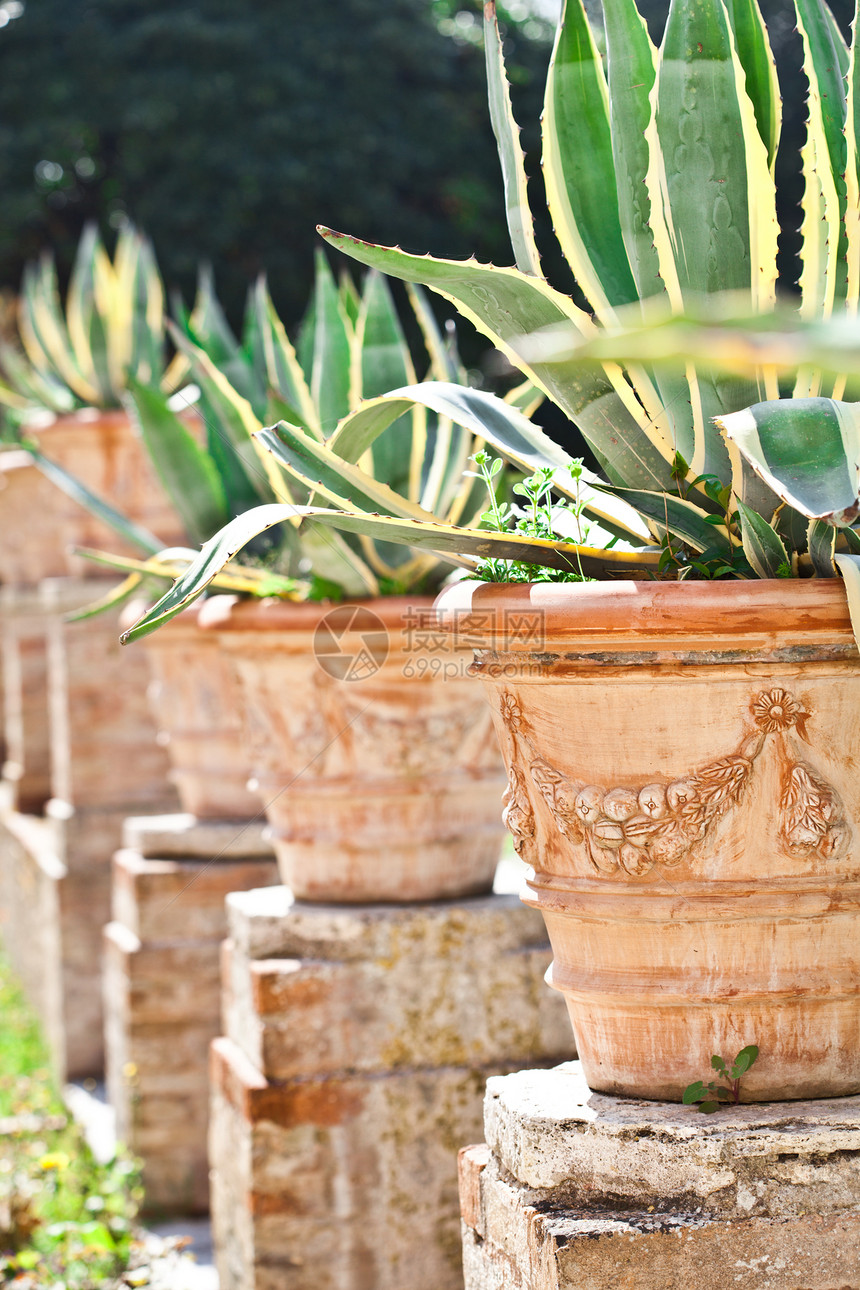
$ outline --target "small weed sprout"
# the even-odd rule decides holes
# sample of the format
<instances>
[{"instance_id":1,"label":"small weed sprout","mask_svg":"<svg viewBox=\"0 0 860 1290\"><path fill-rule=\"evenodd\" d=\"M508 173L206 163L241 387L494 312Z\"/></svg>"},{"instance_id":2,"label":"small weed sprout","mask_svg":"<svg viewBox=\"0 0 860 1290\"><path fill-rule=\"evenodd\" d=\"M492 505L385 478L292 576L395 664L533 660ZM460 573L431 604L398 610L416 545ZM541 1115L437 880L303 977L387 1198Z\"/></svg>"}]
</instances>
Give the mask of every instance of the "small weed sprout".
<instances>
[{"instance_id":1,"label":"small weed sprout","mask_svg":"<svg viewBox=\"0 0 860 1290\"><path fill-rule=\"evenodd\" d=\"M573 517L576 543L582 544L586 541L590 525L582 518L586 500L579 495L583 468L581 459L574 459L568 468L575 487L575 498L552 499L555 470L551 467L540 467L534 474L514 484L511 490L515 497L524 499L524 505L513 504L500 498L502 460L481 449L471 459L478 469L466 473L485 482L490 506L480 517L481 525L495 532L516 534L536 539L557 540L565 536L557 531L564 518ZM492 582L593 581L584 575L578 555L575 564L568 572L520 561L493 558L482 561L474 575L482 580Z\"/></svg>"},{"instance_id":2,"label":"small weed sprout","mask_svg":"<svg viewBox=\"0 0 860 1290\"><path fill-rule=\"evenodd\" d=\"M698 1110L706 1115L716 1111L721 1103L732 1103L737 1104L740 1100L740 1079L753 1065L760 1053L757 1045L750 1045L739 1051L730 1070L721 1056L715 1055L711 1057L711 1066L726 1083L711 1081L706 1084L700 1080L691 1084L684 1090L682 1100L684 1105L698 1104Z\"/></svg>"}]
</instances>

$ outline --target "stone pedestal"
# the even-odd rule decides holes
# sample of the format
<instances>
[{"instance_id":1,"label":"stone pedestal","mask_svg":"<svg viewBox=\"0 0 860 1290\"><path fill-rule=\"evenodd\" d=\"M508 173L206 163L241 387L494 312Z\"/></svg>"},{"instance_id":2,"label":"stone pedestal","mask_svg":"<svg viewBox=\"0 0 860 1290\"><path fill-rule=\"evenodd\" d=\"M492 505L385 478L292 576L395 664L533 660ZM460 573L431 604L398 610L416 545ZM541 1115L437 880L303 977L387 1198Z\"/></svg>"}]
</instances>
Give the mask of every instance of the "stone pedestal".
<instances>
[{"instance_id":1,"label":"stone pedestal","mask_svg":"<svg viewBox=\"0 0 860 1290\"><path fill-rule=\"evenodd\" d=\"M55 822L11 810L8 806L0 811L0 938L41 1024L60 1076L65 1074L67 1046L66 1019L68 1002L63 983L62 954L66 938L63 933L69 919L66 906L66 869L59 856L59 846ZM80 1046L87 1042L88 1025L84 1024L83 1031L72 1043L86 1066L90 1066L89 1055L80 1052ZM100 1050L100 1035L96 1026L95 1039Z\"/></svg>"},{"instance_id":2,"label":"stone pedestal","mask_svg":"<svg viewBox=\"0 0 860 1290\"><path fill-rule=\"evenodd\" d=\"M38 589L19 589L4 586L0 591L0 643L2 647L3 729L5 748L3 778L9 786L9 803L16 809L28 814L40 813L51 794L47 678L47 643L45 611Z\"/></svg>"},{"instance_id":3,"label":"stone pedestal","mask_svg":"<svg viewBox=\"0 0 860 1290\"><path fill-rule=\"evenodd\" d=\"M240 821L198 822L190 815L127 819L123 838L127 845L113 859L112 918L104 932L105 971L104 980L106 1075L109 1098L116 1112L118 1137L142 1160L147 1209L151 1211L200 1212L208 1210L208 1049L221 1029L219 950L227 929L225 906L226 894L278 882L276 865L261 825Z\"/></svg>"},{"instance_id":4,"label":"stone pedestal","mask_svg":"<svg viewBox=\"0 0 860 1290\"><path fill-rule=\"evenodd\" d=\"M453 1290L463 1286L456 1197L456 1145L480 1125L481 1088L487 1075L524 1064L549 1063L571 1053L572 1039L564 1007L542 981L550 957L541 920L512 894L413 906L329 906L294 903L284 887L229 897L230 939L224 949L225 1036L213 1044L210 1144L213 1225L222 1290L345 1290Z\"/></svg>"},{"instance_id":5,"label":"stone pedestal","mask_svg":"<svg viewBox=\"0 0 860 1290\"><path fill-rule=\"evenodd\" d=\"M683 1106L592 1094L576 1061L550 1070L531 1070L488 1081L485 1107L486 1144L461 1151L461 1199L466 1290L690 1290L721 1290L738 1283L762 1290L857 1290L860 1285L860 1097L724 1107L710 1118Z\"/></svg>"},{"instance_id":6,"label":"stone pedestal","mask_svg":"<svg viewBox=\"0 0 860 1290\"><path fill-rule=\"evenodd\" d=\"M0 823L0 866L3 872L1 911L13 965L25 981L50 1039L55 1065L62 1078L99 1074L103 1065L101 966L102 927L110 919L110 860L120 843L124 818L143 809L176 807L175 793L168 781L168 763L147 707L148 665L142 651L121 650L116 612L78 623L66 622L67 613L104 595L105 581L60 578L43 581L35 591L8 591L3 605L4 671L10 750ZM36 945L44 955L44 972L33 970ZM28 812L44 806L44 821L35 820Z\"/></svg>"}]
</instances>

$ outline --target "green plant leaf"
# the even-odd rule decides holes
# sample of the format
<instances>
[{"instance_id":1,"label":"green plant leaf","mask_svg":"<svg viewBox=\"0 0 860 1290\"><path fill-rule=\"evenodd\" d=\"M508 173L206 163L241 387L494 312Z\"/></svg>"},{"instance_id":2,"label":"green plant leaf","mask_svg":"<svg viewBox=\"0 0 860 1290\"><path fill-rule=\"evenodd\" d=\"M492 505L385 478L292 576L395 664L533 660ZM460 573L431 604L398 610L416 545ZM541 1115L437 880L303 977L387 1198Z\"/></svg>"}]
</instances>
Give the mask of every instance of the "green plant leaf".
<instances>
[{"instance_id":1,"label":"green plant leaf","mask_svg":"<svg viewBox=\"0 0 860 1290\"><path fill-rule=\"evenodd\" d=\"M144 384L152 384L163 378L165 364L164 356L165 320L164 289L151 244L148 239L127 227L120 232L115 259L117 263L118 294L130 301L131 318L128 362L122 368ZM109 343L114 339L110 333Z\"/></svg>"},{"instance_id":2,"label":"green plant leaf","mask_svg":"<svg viewBox=\"0 0 860 1290\"><path fill-rule=\"evenodd\" d=\"M759 134L767 150L769 165L774 165L781 126L781 99L774 60L765 26L757 0L728 0L727 9L733 30L739 60L744 70L746 91L753 104Z\"/></svg>"},{"instance_id":3,"label":"green plant leaf","mask_svg":"<svg viewBox=\"0 0 860 1290\"><path fill-rule=\"evenodd\" d=\"M855 639L860 650L860 554L836 554L833 560L842 576L845 587L850 617Z\"/></svg>"},{"instance_id":4,"label":"green plant leaf","mask_svg":"<svg viewBox=\"0 0 860 1290\"><path fill-rule=\"evenodd\" d=\"M406 289L409 300L415 314L430 361L427 379L458 381L462 384L466 384L466 373L459 361L455 347L443 337L427 296L417 283L406 281Z\"/></svg>"},{"instance_id":5,"label":"green plant leaf","mask_svg":"<svg viewBox=\"0 0 860 1290\"><path fill-rule=\"evenodd\" d=\"M860 404L843 403L823 398L777 400L758 404L727 416L716 418L717 424L759 475L780 498L809 518L826 520L837 525L850 524L860 514Z\"/></svg>"},{"instance_id":6,"label":"green plant leaf","mask_svg":"<svg viewBox=\"0 0 860 1290\"><path fill-rule=\"evenodd\" d=\"M855 313L860 296L860 145L860 61L858 57L858 41L852 38L847 76L846 137L847 167L845 176L846 190L847 289L846 304L851 312ZM857 6L855 2L854 32L857 31Z\"/></svg>"},{"instance_id":7,"label":"green plant leaf","mask_svg":"<svg viewBox=\"0 0 860 1290\"><path fill-rule=\"evenodd\" d=\"M783 542L779 535L763 517L747 506L738 498L736 504L740 517L741 531L744 555L757 576L761 578L776 578L781 576L780 570L790 567L790 558Z\"/></svg>"},{"instance_id":8,"label":"green plant leaf","mask_svg":"<svg viewBox=\"0 0 860 1290\"><path fill-rule=\"evenodd\" d=\"M169 330L178 349L188 357L196 380L200 386L210 418L214 418L214 424L210 425L211 432L220 436L226 450L235 455L241 465L243 475L263 501L268 501L282 485L270 458L256 446L253 436L262 427L249 402L240 395L207 354L184 335L173 324L169 324Z\"/></svg>"},{"instance_id":9,"label":"green plant leaf","mask_svg":"<svg viewBox=\"0 0 860 1290\"><path fill-rule=\"evenodd\" d=\"M661 52L654 122L649 132L653 160L649 177L652 206L662 199L661 220L651 218L661 269L674 308L713 292L740 291L757 311L772 307L775 297L777 234L775 184L760 135L722 0L704 0L692 8L686 0L672 0ZM694 475L708 473L729 479L725 449L712 427L712 418L752 403L765 392L756 383L735 376L720 377L702 367L688 370L695 431L695 451L687 455ZM689 121L696 138L686 138Z\"/></svg>"},{"instance_id":10,"label":"green plant leaf","mask_svg":"<svg viewBox=\"0 0 860 1290\"><path fill-rule=\"evenodd\" d=\"M312 370L309 384L314 404L318 411L321 430L324 435L330 435L341 418L348 413L350 406L350 360L351 356L350 335L352 329L343 311L338 290L323 253L318 251L315 260L316 270L314 300L314 321Z\"/></svg>"},{"instance_id":11,"label":"green plant leaf","mask_svg":"<svg viewBox=\"0 0 860 1290\"><path fill-rule=\"evenodd\" d=\"M67 292L66 313L68 332L77 364L86 379L98 392L97 406L111 406L118 394L117 384L112 378L108 349L108 324L113 271L94 223L85 226L78 245ZM130 315L127 320L117 321L117 325L127 324L130 338Z\"/></svg>"},{"instance_id":12,"label":"green plant leaf","mask_svg":"<svg viewBox=\"0 0 860 1290\"><path fill-rule=\"evenodd\" d=\"M408 255L397 248L376 246L320 227L321 234L333 245L363 263L406 281L421 282L448 300L575 422L602 455L615 455L619 442L630 456L631 468L642 472L626 479L643 487L664 487L669 479L673 449L660 428L648 421L620 370L611 369L609 375L597 364L541 360L529 343L534 332L561 322L570 323L583 337L595 334L590 317L542 280L521 273L516 269L482 265L474 260L458 261Z\"/></svg>"},{"instance_id":13,"label":"green plant leaf","mask_svg":"<svg viewBox=\"0 0 860 1290\"><path fill-rule=\"evenodd\" d=\"M614 490L618 496L629 503L637 512L648 520L652 532L673 535L699 552L714 550L729 558L733 551L733 544L726 531L713 523L714 517L689 500L668 494L621 488Z\"/></svg>"},{"instance_id":14,"label":"green plant leaf","mask_svg":"<svg viewBox=\"0 0 860 1290\"><path fill-rule=\"evenodd\" d=\"M737 1079L748 1070L749 1070L756 1060L759 1054L759 1048L755 1045L749 1045L741 1050L737 1055L733 1065L731 1074L733 1079Z\"/></svg>"},{"instance_id":15,"label":"green plant leaf","mask_svg":"<svg viewBox=\"0 0 860 1290\"><path fill-rule=\"evenodd\" d=\"M610 128L608 92L600 58L596 50L582 0L565 0L550 64L543 115L543 169L548 203L556 234L576 280L602 321L610 321L613 307L637 300L637 291L630 268L618 213L618 194Z\"/></svg>"},{"instance_id":16,"label":"green plant leaf","mask_svg":"<svg viewBox=\"0 0 860 1290\"><path fill-rule=\"evenodd\" d=\"M374 443L378 435L417 401L443 417L466 429L500 453L516 467L527 473L549 465L557 468L556 489L569 497L576 498L576 489L566 472L573 459L513 406L489 393L443 382L426 382L398 390L364 404L343 421L329 442L333 452L348 461L355 461ZM582 477L591 488L587 490L586 514L617 536L639 543L642 536L633 516L627 517L608 494L593 491L601 482L587 470Z\"/></svg>"},{"instance_id":17,"label":"green plant leaf","mask_svg":"<svg viewBox=\"0 0 860 1290\"><path fill-rule=\"evenodd\" d=\"M798 27L804 43L804 70L809 82L807 139L801 154L808 197L815 191L819 202L804 200L804 221L802 226L804 271L801 277L801 289L805 307L817 314L829 312L834 300L845 299L847 287L847 245L845 229L847 195L845 177L847 158L845 127L847 110L845 76L848 70L848 58L844 43L823 0L794 0ZM817 250L817 258L806 258L807 242ZM823 228L814 231L811 226L816 218L823 221Z\"/></svg>"},{"instance_id":18,"label":"green plant leaf","mask_svg":"<svg viewBox=\"0 0 860 1290\"><path fill-rule=\"evenodd\" d=\"M434 517L378 481L375 477L339 457L327 446L318 442L300 428L282 422L258 432L258 440L308 493L320 492L329 501L346 510L358 508L372 512L382 511L399 516L432 521Z\"/></svg>"},{"instance_id":19,"label":"green plant leaf","mask_svg":"<svg viewBox=\"0 0 860 1290\"><path fill-rule=\"evenodd\" d=\"M134 413L149 455L186 531L195 543L202 543L230 519L227 497L212 458L201 448L177 416L169 408L166 398L159 390L145 386L130 377L128 381L129 403Z\"/></svg>"},{"instance_id":20,"label":"green plant leaf","mask_svg":"<svg viewBox=\"0 0 860 1290\"><path fill-rule=\"evenodd\" d=\"M833 525L821 520L810 520L807 533L808 551L816 576L823 578L832 578L836 576L836 567L834 563L835 548L838 530Z\"/></svg>"},{"instance_id":21,"label":"green plant leaf","mask_svg":"<svg viewBox=\"0 0 860 1290\"><path fill-rule=\"evenodd\" d=\"M195 600L238 551L259 534L296 516L297 509L291 505L272 503L251 510L233 520L203 546L202 550L164 596L130 629L122 634L120 639L123 644L136 640L172 618Z\"/></svg>"},{"instance_id":22,"label":"green plant leaf","mask_svg":"<svg viewBox=\"0 0 860 1290\"><path fill-rule=\"evenodd\" d=\"M43 254L38 264L27 264L23 270L19 308L19 331L24 348L31 363L42 374L52 373L64 382L77 399L92 405L98 405L99 391L81 372L71 347L61 306L54 262L49 255Z\"/></svg>"},{"instance_id":23,"label":"green plant leaf","mask_svg":"<svg viewBox=\"0 0 860 1290\"><path fill-rule=\"evenodd\" d=\"M774 301L777 227L774 184L769 170L767 152L757 130L753 108L744 88L745 75L734 49L733 35L721 0L703 0L693 8L686 0L672 0L661 52L657 94L656 133L665 170L666 213L673 247L671 280L678 284L681 295L741 290L760 303ZM695 103L694 139L687 139L690 103ZM653 204L658 187L654 177L651 184ZM663 276L670 272L661 254ZM703 220L702 211L713 213Z\"/></svg>"},{"instance_id":24,"label":"green plant leaf","mask_svg":"<svg viewBox=\"0 0 860 1290\"><path fill-rule=\"evenodd\" d=\"M498 25L494 0L484 5L484 43L489 96L490 117L498 149L502 172L508 229L517 267L525 274L542 277L538 252L535 242L532 215L529 207L524 156L520 142L520 132L513 115L509 86L505 70L502 41Z\"/></svg>"},{"instance_id":25,"label":"green plant leaf","mask_svg":"<svg viewBox=\"0 0 860 1290\"><path fill-rule=\"evenodd\" d=\"M623 576L658 568L659 550L622 551L617 549L596 549L568 542L529 538L487 530L366 514L357 514L313 508L296 508L296 513L308 514L316 523L329 524L344 531L366 536L378 541L402 543L418 549L435 551L453 563L467 564L470 559L510 559L571 572L582 571L586 577Z\"/></svg>"},{"instance_id":26,"label":"green plant leaf","mask_svg":"<svg viewBox=\"0 0 860 1290\"><path fill-rule=\"evenodd\" d=\"M116 1248L116 1241L107 1226L101 1222L95 1220L88 1222L77 1224L78 1233L86 1248L92 1250L99 1250L113 1252Z\"/></svg>"},{"instance_id":27,"label":"green plant leaf","mask_svg":"<svg viewBox=\"0 0 860 1290\"><path fill-rule=\"evenodd\" d=\"M387 282L377 271L371 270L366 277L361 298L356 330L352 339L352 363L353 375L350 410L364 399L370 399L402 386L416 383L416 377L409 350ZM413 407L408 418L375 441L371 449L373 474L379 480L404 495L409 495L414 455L423 459L426 440L426 418L422 408L418 414Z\"/></svg>"},{"instance_id":28,"label":"green plant leaf","mask_svg":"<svg viewBox=\"0 0 860 1290\"><path fill-rule=\"evenodd\" d=\"M301 364L270 298L265 280L261 274L254 288L254 306L257 317L258 330L263 351L265 373L268 386L297 411L308 429L318 437L322 437L318 415Z\"/></svg>"},{"instance_id":29,"label":"green plant leaf","mask_svg":"<svg viewBox=\"0 0 860 1290\"><path fill-rule=\"evenodd\" d=\"M16 393L35 406L61 414L69 412L76 406L76 400L66 384L58 379L51 371L37 369L24 355L7 343L0 340L0 367Z\"/></svg>"},{"instance_id":30,"label":"green plant leaf","mask_svg":"<svg viewBox=\"0 0 860 1290\"><path fill-rule=\"evenodd\" d=\"M684 1105L692 1105L705 1097L707 1093L707 1089L702 1081L697 1081L686 1087L682 1096L682 1101Z\"/></svg>"},{"instance_id":31,"label":"green plant leaf","mask_svg":"<svg viewBox=\"0 0 860 1290\"><path fill-rule=\"evenodd\" d=\"M377 271L371 270L366 276L357 319L354 351L358 368L358 389L352 403L379 396L396 387L415 383L416 377L407 342L386 279Z\"/></svg>"},{"instance_id":32,"label":"green plant leaf","mask_svg":"<svg viewBox=\"0 0 860 1290\"><path fill-rule=\"evenodd\" d=\"M607 69L611 134L621 229L639 298L646 299L655 295L665 297L665 286L659 274L659 264L650 227L651 205L647 181L649 165L649 148L645 137L652 113L650 97L656 77L656 53L645 24L633 0L603 0L607 53Z\"/></svg>"},{"instance_id":33,"label":"green plant leaf","mask_svg":"<svg viewBox=\"0 0 860 1290\"><path fill-rule=\"evenodd\" d=\"M369 566L338 532L326 526L315 526L311 523L305 523L302 528L301 547L303 558L309 560L313 578L337 586L341 595L376 596L380 594L379 580Z\"/></svg>"},{"instance_id":34,"label":"green plant leaf","mask_svg":"<svg viewBox=\"0 0 860 1290\"><path fill-rule=\"evenodd\" d=\"M217 368L221 368L240 357L240 346L224 314L214 288L214 278L211 265L202 263L198 271L197 293L194 306L188 321L190 335Z\"/></svg>"},{"instance_id":35,"label":"green plant leaf","mask_svg":"<svg viewBox=\"0 0 860 1290\"><path fill-rule=\"evenodd\" d=\"M716 1101L708 1100L700 1103L697 1109L700 1113L707 1114L712 1114L719 1109L720 1103Z\"/></svg>"}]
</instances>

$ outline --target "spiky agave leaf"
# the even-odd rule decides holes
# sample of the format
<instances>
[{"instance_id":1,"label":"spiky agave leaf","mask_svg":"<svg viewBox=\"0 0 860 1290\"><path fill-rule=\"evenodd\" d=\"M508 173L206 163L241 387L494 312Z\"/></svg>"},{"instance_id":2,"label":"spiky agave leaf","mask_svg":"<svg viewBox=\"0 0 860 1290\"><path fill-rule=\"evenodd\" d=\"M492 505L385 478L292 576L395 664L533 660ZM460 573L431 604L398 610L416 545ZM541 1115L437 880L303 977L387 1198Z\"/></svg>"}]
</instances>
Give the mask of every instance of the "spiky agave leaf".
<instances>
[{"instance_id":1,"label":"spiky agave leaf","mask_svg":"<svg viewBox=\"0 0 860 1290\"><path fill-rule=\"evenodd\" d=\"M851 525L860 514L860 403L846 403L820 397L805 399L789 399L765 402L717 419L717 425L778 497L805 516L837 526Z\"/></svg>"}]
</instances>

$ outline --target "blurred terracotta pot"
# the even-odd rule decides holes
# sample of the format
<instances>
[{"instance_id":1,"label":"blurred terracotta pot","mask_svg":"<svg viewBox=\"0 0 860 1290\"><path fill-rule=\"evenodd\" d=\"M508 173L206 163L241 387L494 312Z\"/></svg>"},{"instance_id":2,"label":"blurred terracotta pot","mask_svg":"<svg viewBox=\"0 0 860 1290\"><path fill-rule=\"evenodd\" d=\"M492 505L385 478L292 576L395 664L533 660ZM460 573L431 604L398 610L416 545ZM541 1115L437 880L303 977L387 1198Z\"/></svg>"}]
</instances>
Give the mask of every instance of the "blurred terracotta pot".
<instances>
[{"instance_id":1,"label":"blurred terracotta pot","mask_svg":"<svg viewBox=\"0 0 860 1290\"><path fill-rule=\"evenodd\" d=\"M31 586L48 577L70 574L91 577L106 573L97 566L68 553L72 546L96 547L125 555L139 555L139 551L123 543L115 533L48 481L24 452L0 453L0 528L4 541L4 582L12 586ZM70 472L127 517L151 531L168 546L187 543L182 527L157 477L135 426L124 411L88 409L58 418L32 434L46 456Z\"/></svg>"},{"instance_id":2,"label":"blurred terracotta pot","mask_svg":"<svg viewBox=\"0 0 860 1290\"><path fill-rule=\"evenodd\" d=\"M159 740L165 745L171 764L171 775L184 810L202 819L248 819L261 813L261 801L247 786L250 770L242 739L241 693L233 664L221 648L218 635L198 628L199 605L194 605L149 636L142 642L149 657L152 680L149 687L150 704L159 730Z\"/></svg>"},{"instance_id":3,"label":"blurred terracotta pot","mask_svg":"<svg viewBox=\"0 0 860 1290\"><path fill-rule=\"evenodd\" d=\"M722 583L621 583L502 587L463 582L436 602L441 623L479 651L476 668L490 697L509 775L505 816L520 855L535 869L527 899L544 914L555 958L547 978L565 996L588 1081L595 1090L676 1101L687 1084L709 1077L712 1054L731 1060L744 1045L758 1044L761 1056L741 1084L746 1100L817 1098L860 1093L860 666L841 581Z\"/></svg>"},{"instance_id":4,"label":"blurred terracotta pot","mask_svg":"<svg viewBox=\"0 0 860 1290\"><path fill-rule=\"evenodd\" d=\"M298 899L340 903L424 901L490 891L502 844L501 799L504 777L487 702L464 674L470 658L421 626L432 602L388 598L337 606L275 602L238 603L216 596L201 611L200 622L213 629L236 665L244 695L248 745L257 786L270 821L282 879Z\"/></svg>"}]
</instances>

